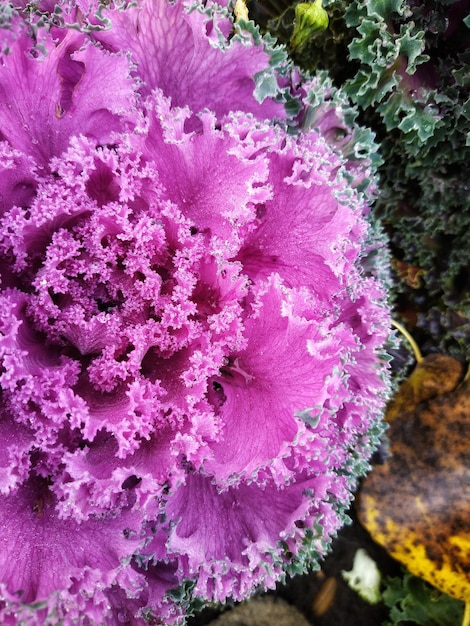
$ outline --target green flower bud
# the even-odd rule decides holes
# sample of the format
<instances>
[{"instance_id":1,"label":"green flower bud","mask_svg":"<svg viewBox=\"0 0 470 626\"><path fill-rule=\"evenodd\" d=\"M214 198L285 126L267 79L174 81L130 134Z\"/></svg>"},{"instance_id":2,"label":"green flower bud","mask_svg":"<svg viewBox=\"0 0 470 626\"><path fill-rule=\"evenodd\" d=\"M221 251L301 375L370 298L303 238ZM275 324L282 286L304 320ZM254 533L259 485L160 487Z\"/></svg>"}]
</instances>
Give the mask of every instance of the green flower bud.
<instances>
[{"instance_id":1,"label":"green flower bud","mask_svg":"<svg viewBox=\"0 0 470 626\"><path fill-rule=\"evenodd\" d=\"M295 21L294 30L290 42L292 50L297 50L303 47L308 41L327 29L329 20L328 15L322 5L322 0L316 0L312 3L303 2L296 5L295 10Z\"/></svg>"}]
</instances>

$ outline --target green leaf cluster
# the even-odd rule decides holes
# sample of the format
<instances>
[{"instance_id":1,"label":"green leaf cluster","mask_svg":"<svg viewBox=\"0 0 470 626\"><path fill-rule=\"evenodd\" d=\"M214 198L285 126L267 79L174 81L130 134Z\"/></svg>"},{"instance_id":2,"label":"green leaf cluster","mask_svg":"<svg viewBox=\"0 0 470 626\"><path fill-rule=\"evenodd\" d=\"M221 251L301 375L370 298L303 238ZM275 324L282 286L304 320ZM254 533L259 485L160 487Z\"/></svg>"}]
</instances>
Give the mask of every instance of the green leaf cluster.
<instances>
[{"instance_id":1,"label":"green leaf cluster","mask_svg":"<svg viewBox=\"0 0 470 626\"><path fill-rule=\"evenodd\" d=\"M444 594L435 589L420 579L406 573L403 578L391 578L386 581L386 588L382 594L384 602L390 609L390 620L381 626L397 626L404 623L415 624L422 626L454 626L462 622L464 607L463 603Z\"/></svg>"},{"instance_id":2,"label":"green leaf cluster","mask_svg":"<svg viewBox=\"0 0 470 626\"><path fill-rule=\"evenodd\" d=\"M393 259L402 269L396 273L398 312L404 315L408 324L415 324L414 335L424 352L440 350L468 360L470 355L470 190L467 173L470 160L470 20L468 0L322 0L329 19L328 29L313 36L301 50L290 50L291 57L303 68L311 72L326 71L341 93L347 95L360 111L358 120L372 129L380 141L383 164L380 169L379 195L374 210L389 236ZM295 18L296 0L259 0L251 4L253 17L261 16L260 24L289 45ZM419 271L421 277L419 287L407 279L407 267L410 272Z\"/></svg>"}]
</instances>

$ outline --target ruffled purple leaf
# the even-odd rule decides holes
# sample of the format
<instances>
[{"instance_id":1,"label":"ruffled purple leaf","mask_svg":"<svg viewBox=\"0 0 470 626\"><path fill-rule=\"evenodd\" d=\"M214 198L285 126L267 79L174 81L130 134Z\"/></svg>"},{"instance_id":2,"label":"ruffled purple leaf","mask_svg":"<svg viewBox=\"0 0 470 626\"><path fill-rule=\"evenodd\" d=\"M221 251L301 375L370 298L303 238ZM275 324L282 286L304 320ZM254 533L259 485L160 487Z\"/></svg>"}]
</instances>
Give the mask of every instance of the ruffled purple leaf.
<instances>
[{"instance_id":1,"label":"ruffled purple leaf","mask_svg":"<svg viewBox=\"0 0 470 626\"><path fill-rule=\"evenodd\" d=\"M49 601L52 595L62 611L74 596L91 595L96 589L88 584L98 585L98 590L108 587L116 581L119 572L141 541L133 529L139 525L139 516L129 512L118 515L104 515L79 524L74 519L64 520L59 518L55 510L55 501L44 478L28 479L13 495L1 496L0 517L2 530L0 557L0 568L2 572L2 586L7 602L6 610L0 612L6 615L20 604L31 604ZM106 605L99 606L101 597L98 592L96 600L98 612L107 615Z\"/></svg>"},{"instance_id":2,"label":"ruffled purple leaf","mask_svg":"<svg viewBox=\"0 0 470 626\"><path fill-rule=\"evenodd\" d=\"M281 92L277 77L270 68L270 56L263 44L254 46L254 36L246 32L243 37L236 36L228 43L228 37L234 33L234 27L230 20L212 3L205 12L200 6L193 9L189 15L183 2L167 3L145 0L123 12L103 13L112 21L112 29L96 33L96 38L109 49L115 51L129 50L132 61L137 65L137 76L141 82L140 93L146 97L155 88L161 89L166 96L170 96L174 106L189 106L194 113L209 108L219 117L236 110L252 113L260 118L285 117L285 111L281 103L275 103L272 98L256 98L256 79L258 74L273 83L273 95ZM214 91L212 79L215 75L222 88Z\"/></svg>"},{"instance_id":3,"label":"ruffled purple leaf","mask_svg":"<svg viewBox=\"0 0 470 626\"><path fill-rule=\"evenodd\" d=\"M258 470L268 471L281 483L289 479L290 473L281 460L289 454L289 450L304 427L304 422L295 414L308 406L320 420L328 392L327 382L335 366L339 366L339 356L335 350L328 350L335 340L321 337L327 330L326 324L322 333L321 324L296 316L285 296L279 279L275 274L258 295L253 305L254 311L245 324L246 347L228 355L219 375L210 380L209 396L224 425L221 439L213 445L214 459L205 464L205 470L214 475L217 484L238 482L241 474L247 480L256 479ZM309 342L325 344L312 355L308 349Z\"/></svg>"},{"instance_id":4,"label":"ruffled purple leaf","mask_svg":"<svg viewBox=\"0 0 470 626\"><path fill-rule=\"evenodd\" d=\"M42 40L45 51L41 52L35 49L27 33L22 33L12 45L10 54L6 56L0 77L0 139L8 141L13 148L33 158L39 171L48 167L50 159L61 154L67 147L71 136L83 134L91 138L97 143L107 143L112 131L122 129L124 123L131 120L136 113L134 85L129 73L129 62L124 54L111 55L85 41L83 34L69 30L61 40L55 41L46 35Z\"/></svg>"}]
</instances>

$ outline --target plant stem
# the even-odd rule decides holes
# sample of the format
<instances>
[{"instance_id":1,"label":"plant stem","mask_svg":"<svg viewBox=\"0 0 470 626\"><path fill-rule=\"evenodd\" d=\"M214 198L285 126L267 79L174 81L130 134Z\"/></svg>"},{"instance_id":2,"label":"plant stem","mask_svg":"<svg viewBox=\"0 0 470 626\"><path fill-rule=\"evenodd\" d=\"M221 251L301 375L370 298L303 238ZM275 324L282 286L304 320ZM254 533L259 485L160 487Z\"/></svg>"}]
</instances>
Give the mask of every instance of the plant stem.
<instances>
[{"instance_id":1,"label":"plant stem","mask_svg":"<svg viewBox=\"0 0 470 626\"><path fill-rule=\"evenodd\" d=\"M396 321L392 319L392 324L407 340L410 345L414 355L416 362L419 363L423 358L419 348L417 344L411 335L406 329L406 328Z\"/></svg>"},{"instance_id":2,"label":"plant stem","mask_svg":"<svg viewBox=\"0 0 470 626\"><path fill-rule=\"evenodd\" d=\"M470 626L470 601L466 601L465 604L464 616L463 617L462 626Z\"/></svg>"}]
</instances>

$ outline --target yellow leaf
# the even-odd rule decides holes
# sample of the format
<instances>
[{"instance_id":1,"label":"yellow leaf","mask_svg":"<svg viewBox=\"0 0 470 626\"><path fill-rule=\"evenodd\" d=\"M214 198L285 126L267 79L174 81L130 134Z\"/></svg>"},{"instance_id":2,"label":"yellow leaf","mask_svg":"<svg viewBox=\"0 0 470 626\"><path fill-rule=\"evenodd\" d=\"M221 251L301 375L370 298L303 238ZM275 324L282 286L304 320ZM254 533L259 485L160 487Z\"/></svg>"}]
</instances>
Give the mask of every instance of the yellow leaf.
<instances>
[{"instance_id":1,"label":"yellow leaf","mask_svg":"<svg viewBox=\"0 0 470 626\"><path fill-rule=\"evenodd\" d=\"M462 366L454 359L440 355L432 355L421 360L409 378L402 385L387 411L391 456L382 466L376 467L363 484L358 500L358 518L378 543L385 547L391 555L406 566L411 573L424 579L445 593L470 603L470 379L459 385L462 375Z\"/></svg>"},{"instance_id":2,"label":"yellow leaf","mask_svg":"<svg viewBox=\"0 0 470 626\"><path fill-rule=\"evenodd\" d=\"M409 377L402 383L398 392L387 408L386 418L389 423L397 416L414 411L420 403L430 400L439 395L443 395L455 390L462 377L463 369L462 365L458 360L451 357L439 354L432 354L420 359L418 363Z\"/></svg>"},{"instance_id":3,"label":"yellow leaf","mask_svg":"<svg viewBox=\"0 0 470 626\"><path fill-rule=\"evenodd\" d=\"M245 0L236 0L234 8L235 19L238 23L240 20L249 21L249 14L247 6Z\"/></svg>"}]
</instances>

